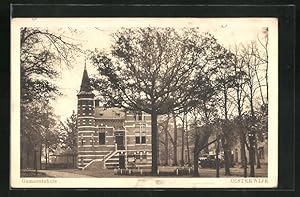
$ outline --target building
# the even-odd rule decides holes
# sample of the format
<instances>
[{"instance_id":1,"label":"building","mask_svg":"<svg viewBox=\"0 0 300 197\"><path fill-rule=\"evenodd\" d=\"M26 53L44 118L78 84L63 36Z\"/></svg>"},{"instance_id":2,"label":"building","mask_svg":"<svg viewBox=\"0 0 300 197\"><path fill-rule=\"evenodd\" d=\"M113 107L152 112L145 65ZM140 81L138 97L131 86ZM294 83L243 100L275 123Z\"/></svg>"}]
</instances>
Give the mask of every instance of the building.
<instances>
[{"instance_id":1,"label":"building","mask_svg":"<svg viewBox=\"0 0 300 197\"><path fill-rule=\"evenodd\" d=\"M77 94L78 100L77 112L78 118L77 124L78 138L78 152L77 165L79 169L94 168L106 168L110 169L119 168L123 169L128 168L146 168L151 167L152 156L151 151L151 115L143 112L137 112L125 111L119 108L104 108L97 99L92 91L90 82L86 68L85 67L79 93Z\"/></svg>"},{"instance_id":2,"label":"building","mask_svg":"<svg viewBox=\"0 0 300 197\"><path fill-rule=\"evenodd\" d=\"M194 148L195 144L194 140L192 136L194 131L192 125L189 125L184 131L184 139L182 139L183 129L180 123L177 126L177 163L182 165L182 144L184 145L183 152L183 165L193 165L194 155ZM159 133L159 163L162 165L174 165L174 147L170 139L170 135L168 138L168 143L165 142L166 137L165 136L165 132L161 130ZM268 141L266 135L262 141L257 140L257 150L255 154L258 154L258 157L261 164L268 164ZM233 163L238 167L241 163L240 145L239 138L234 138L230 145L230 158ZM200 153L200 157L204 155L216 155L216 151L217 143L215 142L204 148ZM174 140L174 123L171 118L168 122L169 133ZM217 139L215 134L211 134L206 143L212 142ZM219 148L219 153L222 158L224 158L224 150L220 141ZM246 155L249 164L249 152L246 147ZM164 119L160 119L160 124L163 124ZM166 150L166 143L168 147L168 150ZM165 155L167 151L168 155ZM238 131L234 131L237 133ZM254 158L257 159L257 157Z\"/></svg>"}]
</instances>

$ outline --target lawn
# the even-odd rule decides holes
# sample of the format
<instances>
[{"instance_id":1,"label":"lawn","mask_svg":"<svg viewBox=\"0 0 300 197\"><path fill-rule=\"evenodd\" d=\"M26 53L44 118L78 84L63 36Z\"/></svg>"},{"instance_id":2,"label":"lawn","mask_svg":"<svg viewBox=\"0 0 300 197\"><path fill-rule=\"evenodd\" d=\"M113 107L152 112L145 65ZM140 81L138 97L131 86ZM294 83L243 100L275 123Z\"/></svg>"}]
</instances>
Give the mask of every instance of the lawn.
<instances>
[{"instance_id":1,"label":"lawn","mask_svg":"<svg viewBox=\"0 0 300 197\"><path fill-rule=\"evenodd\" d=\"M70 169L66 169L64 170L60 170L62 171L77 174L85 175L89 176L102 178L103 177L110 177L114 178L121 177L140 177L151 176L150 173L150 169L143 169L142 171L137 169L134 169L130 171L130 175L128 170L123 170L121 175L119 170L116 175L116 170L101 169L97 170L88 170ZM176 168L182 168L180 167L169 166L167 167L159 167L159 176L162 177L171 177L169 176L176 177L193 177L192 173L192 169L190 170L190 174L186 171L184 175L181 175L180 171L179 170L179 175L176 175ZM200 177L206 177L204 178L211 177L216 177L216 169L204 168L200 168L199 171ZM237 167L229 169L231 170L231 176L228 177L243 177L243 169L238 167ZM261 169L255 169L256 177L267 177L267 166L263 165ZM224 168L220 168L220 177L227 177L225 176L224 175ZM248 168L248 176L249 174L250 168Z\"/></svg>"},{"instance_id":2,"label":"lawn","mask_svg":"<svg viewBox=\"0 0 300 197\"><path fill-rule=\"evenodd\" d=\"M41 172L37 172L37 175L36 172L33 170L22 170L21 173L21 177L51 177L49 176L45 173Z\"/></svg>"}]
</instances>

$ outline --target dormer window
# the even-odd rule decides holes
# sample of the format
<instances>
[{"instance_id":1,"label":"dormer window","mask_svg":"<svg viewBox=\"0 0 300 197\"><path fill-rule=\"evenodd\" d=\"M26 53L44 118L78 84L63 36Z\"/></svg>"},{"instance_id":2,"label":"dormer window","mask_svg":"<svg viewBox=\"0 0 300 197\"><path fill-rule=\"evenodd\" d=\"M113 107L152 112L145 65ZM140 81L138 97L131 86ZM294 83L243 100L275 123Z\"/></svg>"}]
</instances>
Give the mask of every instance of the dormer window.
<instances>
[{"instance_id":1,"label":"dormer window","mask_svg":"<svg viewBox=\"0 0 300 197\"><path fill-rule=\"evenodd\" d=\"M142 112L137 112L139 113L135 114L135 120L138 121L142 121Z\"/></svg>"},{"instance_id":2,"label":"dormer window","mask_svg":"<svg viewBox=\"0 0 300 197\"><path fill-rule=\"evenodd\" d=\"M138 114L138 120L141 121L142 119L142 114Z\"/></svg>"}]
</instances>

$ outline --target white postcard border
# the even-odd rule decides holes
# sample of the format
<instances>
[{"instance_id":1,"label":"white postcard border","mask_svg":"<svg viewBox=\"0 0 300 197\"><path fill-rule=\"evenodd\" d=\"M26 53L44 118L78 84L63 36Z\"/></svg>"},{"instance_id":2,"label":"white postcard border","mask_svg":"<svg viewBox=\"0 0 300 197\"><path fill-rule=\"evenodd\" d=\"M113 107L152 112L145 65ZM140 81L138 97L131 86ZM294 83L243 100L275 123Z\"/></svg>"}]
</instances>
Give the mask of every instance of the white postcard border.
<instances>
[{"instance_id":1,"label":"white postcard border","mask_svg":"<svg viewBox=\"0 0 300 197\"><path fill-rule=\"evenodd\" d=\"M116 21L110 25L121 24L126 24L126 27L131 26L158 26L151 18L130 18L130 23L128 18L75 18L37 18L13 18L11 24L11 122L10 145L10 183L12 188L271 188L277 186L278 178L278 25L277 18L220 18L216 19L206 18L198 18L198 20L229 20L250 20L255 21L261 25L265 25L269 27L269 49L270 54L269 65L271 65L269 71L269 99L268 148L268 178L244 178L240 177L218 178L159 178L153 177L131 178L21 178L20 175L20 65L20 28L26 26L33 26L40 27L45 26L49 27L66 26L80 26L80 27L101 25L103 22ZM197 20L197 18L164 18L159 24L159 26L170 26L170 24L179 24L176 26L189 26L189 23L183 22Z\"/></svg>"}]
</instances>

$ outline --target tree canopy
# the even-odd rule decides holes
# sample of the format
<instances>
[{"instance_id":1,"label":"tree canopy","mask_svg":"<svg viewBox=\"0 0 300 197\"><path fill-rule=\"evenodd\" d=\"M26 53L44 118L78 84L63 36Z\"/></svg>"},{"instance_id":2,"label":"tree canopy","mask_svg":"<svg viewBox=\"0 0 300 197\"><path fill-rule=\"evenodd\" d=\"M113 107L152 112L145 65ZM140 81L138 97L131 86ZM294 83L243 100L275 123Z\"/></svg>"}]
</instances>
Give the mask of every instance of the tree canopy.
<instances>
[{"instance_id":1,"label":"tree canopy","mask_svg":"<svg viewBox=\"0 0 300 197\"><path fill-rule=\"evenodd\" d=\"M114 42L110 54L99 51L95 51L92 57L93 64L97 67L101 77L94 81L94 85L100 92L106 104L124 107L125 109L146 111L149 114L154 106L158 114L166 114L173 110L179 110L188 105L193 103L200 94L205 95L205 90L201 89L204 81L202 72L209 61L210 49L218 47L216 41L212 35L208 34L199 35L196 29L182 29L182 31L177 31L172 28L135 28L133 29L122 29L113 35Z\"/></svg>"},{"instance_id":2,"label":"tree canopy","mask_svg":"<svg viewBox=\"0 0 300 197\"><path fill-rule=\"evenodd\" d=\"M99 72L100 76L93 80L93 84L96 90L100 92L103 102L107 105L121 107L128 110L138 110L151 114L152 122L152 173L156 173L157 169L157 162L156 158L157 148L157 115L164 114L185 109L194 105L213 92L206 74L213 68L215 58L214 51L220 50L220 46L212 35L207 33L201 35L197 28L183 28L179 30L172 28L123 28L112 35L113 41L110 53L96 50L91 57L92 62Z\"/></svg>"},{"instance_id":3,"label":"tree canopy","mask_svg":"<svg viewBox=\"0 0 300 197\"><path fill-rule=\"evenodd\" d=\"M69 68L75 56L76 52L80 50L77 43L69 37L65 36L66 30L56 31L58 32L52 32L47 29L31 27L23 27L20 32L20 46L21 86L21 103L27 103L39 100L39 101L53 98L53 96L59 93L58 87L53 83L52 79L58 77L60 73L58 69L64 62ZM74 32L74 29L69 31Z\"/></svg>"},{"instance_id":4,"label":"tree canopy","mask_svg":"<svg viewBox=\"0 0 300 197\"><path fill-rule=\"evenodd\" d=\"M69 68L77 52L80 51L79 44L65 34L75 33L76 30L62 28L58 30L52 31L46 28L32 27L25 27L20 29L20 65L21 71L20 75L21 79L21 135L21 149L26 150L28 154L33 146L33 144L38 145L42 149L43 145L47 156L49 151L53 152L59 144L58 138L57 117L54 115L53 110L49 103L50 100L55 98L55 96L60 95L60 91L54 81L60 74L60 69L64 64Z\"/></svg>"}]
</instances>

